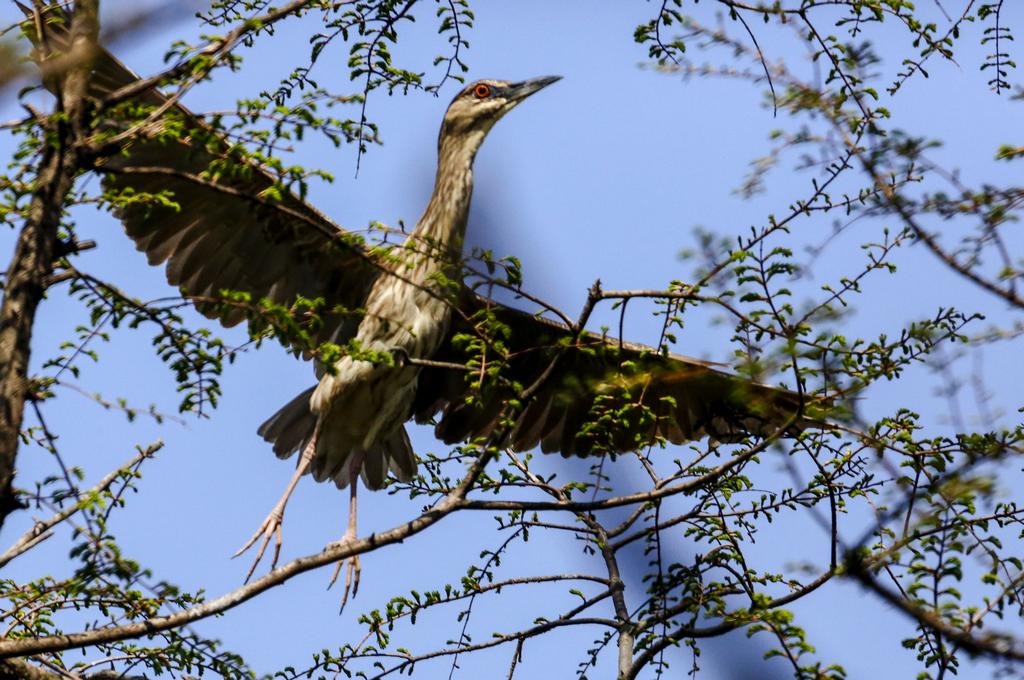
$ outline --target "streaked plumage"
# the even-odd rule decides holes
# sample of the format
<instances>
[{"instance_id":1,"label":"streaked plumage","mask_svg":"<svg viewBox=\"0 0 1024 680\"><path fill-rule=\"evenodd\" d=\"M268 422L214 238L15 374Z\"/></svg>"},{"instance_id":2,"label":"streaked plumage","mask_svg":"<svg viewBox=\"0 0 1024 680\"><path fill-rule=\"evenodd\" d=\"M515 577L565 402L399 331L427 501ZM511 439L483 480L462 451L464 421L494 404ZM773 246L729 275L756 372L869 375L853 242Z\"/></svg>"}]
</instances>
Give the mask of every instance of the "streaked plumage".
<instances>
[{"instance_id":1,"label":"streaked plumage","mask_svg":"<svg viewBox=\"0 0 1024 680\"><path fill-rule=\"evenodd\" d=\"M560 323L512 309L466 290L454 294L438 286L436 273L456 278L472 190L472 163L478 148L493 124L525 97L557 79L549 78L518 83L484 80L467 87L454 98L444 118L438 142L438 169L434 192L405 249L399 249L399 263L374 257L361 243L299 197L288 193L277 203L266 198L275 179L263 169L231 156L230 146L182 106L174 106L166 114L195 133L175 141L161 140L156 128L126 144L122 154L108 158L99 167L106 189L142 193L172 192L180 211L149 202L126 206L117 212L128 234L153 265L165 264L168 281L196 300L198 309L229 327L247 318L245 308L214 304L222 290L240 291L287 306L298 297L325 299L328 309L366 310L366 314L328 313L312 340L343 343L356 337L366 348L460 365L467 357L452 345L453 334L475 332L465 321L485 306L508 328L508 377L528 386L560 355L550 376L500 444L519 450L535 448L570 455L629 450L662 437L674 444L709 436L725 441L772 433L802 408L797 393L747 381L704 362L586 333L578 337ZM372 364L345 357L334 375L320 373L319 383L295 397L259 429L283 459L313 443L311 469L317 481L332 479L343 488L359 470L370 489L384 485L388 471L405 480L415 474L416 462L403 424L412 417L421 423L436 420L435 434L447 444L494 434L503 404L515 394L507 387L495 386L475 405L467 405L465 373L451 368ZM633 400L659 417L619 423L616 435L599 440L581 429L597 399ZM91 93L100 98L138 77L105 51L96 61ZM211 180L200 176L213 162L225 160L239 172L223 172ZM165 101L160 93L150 90L139 99L151 105ZM791 425L791 435L816 422L808 416Z\"/></svg>"}]
</instances>

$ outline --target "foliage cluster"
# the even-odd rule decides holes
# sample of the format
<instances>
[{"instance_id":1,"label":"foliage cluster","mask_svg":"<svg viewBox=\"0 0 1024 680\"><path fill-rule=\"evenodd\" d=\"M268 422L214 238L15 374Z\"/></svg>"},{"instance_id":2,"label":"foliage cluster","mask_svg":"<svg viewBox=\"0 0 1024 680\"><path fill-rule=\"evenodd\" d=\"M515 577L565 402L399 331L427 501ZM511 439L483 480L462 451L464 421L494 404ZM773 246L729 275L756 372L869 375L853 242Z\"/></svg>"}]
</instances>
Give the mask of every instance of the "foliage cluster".
<instances>
[{"instance_id":1,"label":"foliage cluster","mask_svg":"<svg viewBox=\"0 0 1024 680\"><path fill-rule=\"evenodd\" d=\"M1014 81L1013 38L1004 2L912 3L901 0L662 1L632 37L663 77L731 78L763 90L781 125L737 192L748 197L764 192L772 172L795 162L807 189L743 233L699 232L689 257L690 277L655 290L607 291L595 286L581 315L573 317L528 293L516 260L481 251L459 263L469 284L483 292L506 288L581 334L596 306L609 305L621 315L610 336L628 336L630 300L653 302L662 330L656 353L671 352L690 312L711 309L730 331L733 368L755 380L787 383L815 407L815 395L830 395L829 428L678 447L637 441L632 454L591 458L588 472L565 481L548 474L540 456L504 451L491 440L465 442L445 454L422 453L419 473L411 482L392 481L387 492L428 501L424 513L387 532L288 563L230 594L187 593L123 553L112 530L144 465L162 446L152 443L90 490L82 487L84 454L63 450L43 414L64 407L63 388L84 391L105 408L158 419L213 415L231 360L271 337L329 367L344 353L380 363L404 358L324 341L317 334L326 316L363 313L299 297L289 306L230 290L211 300L178 296L140 301L125 283L103 280L76 265L76 256L93 245L78 238L87 205L118 211L140 203L184 208L174 192L104 191L88 181L123 144L144 135L172 145L187 140L213 158L192 183L230 184L262 166L276 183L250 199L266 210L292 211L313 181L331 181L328 173L287 163L290 146L315 139L368 151L381 132L370 116L382 93L435 93L466 72L474 15L468 0L305 0L272 6L262 0L219 0L198 16L208 34L201 44L176 43L166 52L167 70L99 101L68 99L69 84L83 71L75 54L48 54L45 33L68 17L49 11L20 27L43 63L46 85L66 95L49 114L34 110L4 127L20 144L0 182L0 222L51 243L41 259L20 248L4 281L4 323L29 307L14 308L23 289L32 313L45 296L67 295L87 311L89 321L19 387L30 417L12 424L22 450L40 446L59 463L60 475L20 482L16 500L53 513L0 556L0 567L40 545L60 523L74 526L68 568L27 581L0 580L3 674L86 678L104 675L256 677L244 659L188 628L305 571L404 540L457 512L492 512L494 534L477 537L481 555L459 580L397 595L360 616L365 636L276 671L273 678L397 675L498 647L514 649L507 675L512 678L531 639L573 626L593 630L593 644L577 651L576 677L666 677L684 649L693 675L700 670L701 641L737 631L771 640L766 668L802 678L847 678L843 667L819 655L794 609L839 579L851 579L910 618L915 629L902 645L919 660L922 679L956 675L966 656L984 655L1019 673L1024 515L1010 479L1024 445L1019 403L1003 403L978 427L961 421L942 428L914 403L867 421L857 401L875 383L904 380L915 365L947 370L952 359L998 344L1019 344L1023 319L1021 240L1012 233L1024 198L1020 183L974 185L931 159L938 141L899 128L890 110L912 80L929 77L930 63L955 60L968 25L979 25L987 57L977 67L996 97L1024 98ZM985 320L970 308L915 309L917 321L870 337L852 337L843 330L867 283L899 276L898 258L910 248L927 251L968 286L1004 305L1005 317ZM307 58L276 86L192 123L139 95L157 85L176 101L197 83L243 66L242 58L280 24L305 15L317 17ZM98 360L111 333L150 332L156 360L166 364L181 396L176 416L94 393L72 382L83 362ZM537 385L509 384L503 321L483 308L457 343L471 358L463 367L478 391L507 389L504 428L531 402ZM664 416L641 402L646 367L623 361L615 378L620 389L598 398L584 431L596 449ZM475 639L469 631L475 603L541 588L569 596L572 605L550 614L539 600L536 620L521 628ZM813 291L803 284L809 265L828 242L807 254L799 249L805 225L833 224L836 238L860 221L878 225L844 273L830 272ZM501 562L541 531L593 558L593 573L543 573L506 575ZM764 561L754 545L772 526L822 525L829 559L821 564L780 566ZM428 651L406 648L401 633L434 609L448 613L462 632ZM400 62L400 31L415 20L437 22L438 56L428 65ZM235 347L181 313L190 303L214 318L240 308L250 323L251 341ZM364 242L381 261L402 257L401 232L376 224ZM345 59L352 89L333 93L317 82L318 64ZM808 47L810 64L785 62L772 51L786 40ZM1024 155L1018 138L992 151L993 164L1020 164ZM897 63L875 47L894 32L907 44ZM81 1L71 19L84 25L95 19L95 2ZM626 489L620 472L640 469L646 485ZM18 376L3 371L6 401ZM950 376L946 386L955 400L963 387ZM27 351L27 344L11 340L3 352ZM458 290L456 276L440 288ZM3 452L12 471L15 451Z\"/></svg>"}]
</instances>

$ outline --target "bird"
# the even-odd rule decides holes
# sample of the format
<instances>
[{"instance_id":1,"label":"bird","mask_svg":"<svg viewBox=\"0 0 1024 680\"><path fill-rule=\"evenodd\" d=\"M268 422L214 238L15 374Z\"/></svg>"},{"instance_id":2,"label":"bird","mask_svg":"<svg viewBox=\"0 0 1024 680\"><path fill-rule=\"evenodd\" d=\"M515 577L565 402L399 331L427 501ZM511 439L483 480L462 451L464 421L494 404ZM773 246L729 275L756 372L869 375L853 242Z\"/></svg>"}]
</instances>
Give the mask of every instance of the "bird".
<instances>
[{"instance_id":1,"label":"bird","mask_svg":"<svg viewBox=\"0 0 1024 680\"><path fill-rule=\"evenodd\" d=\"M283 512L299 480L306 475L350 491L350 512L344 540L356 537L356 480L373 490L387 485L389 475L408 482L417 473L417 460L406 430L408 420L433 425L435 437L446 444L486 440L506 449L583 456L625 452L658 442L677 444L708 437L721 442L736 442L750 436L791 436L820 425L829 400L750 380L711 363L578 328L545 315L520 310L479 293L465 282L461 262L472 193L474 159L490 129L516 106L559 80L557 75L518 81L482 79L459 88L443 116L437 141L437 169L432 193L420 220L402 245L386 251L368 246L295 193L276 191L280 184L269 170L239 155L200 118L153 87L135 96L139 104L164 109L161 117L125 140L118 152L96 161L106 192L171 196L173 201L128 201L113 211L150 265L165 267L167 281L193 300L198 311L228 327L248 320L254 333L266 326L246 305L224 303L226 290L289 308L299 300L324 300L318 323L308 329L310 347L330 342L374 353L343 355L329 366L315 361L315 382L268 418L257 430L282 460L298 454L296 469L279 501L237 555L260 543L248 580L274 538L273 569L281 552ZM456 339L481 335L480 318L500 329L492 340L506 378L482 390L470 349ZM140 78L103 47L94 57L89 92L97 101ZM610 431L592 427L594 414L624 404L636 406L635 417L622 410ZM349 559L343 601L358 589L359 562ZM509 421L507 405L523 396L523 385L534 390ZM172 137L162 134L171 121L186 133ZM50 40L59 45L62 35L59 21ZM204 174L216 164L222 172Z\"/></svg>"}]
</instances>

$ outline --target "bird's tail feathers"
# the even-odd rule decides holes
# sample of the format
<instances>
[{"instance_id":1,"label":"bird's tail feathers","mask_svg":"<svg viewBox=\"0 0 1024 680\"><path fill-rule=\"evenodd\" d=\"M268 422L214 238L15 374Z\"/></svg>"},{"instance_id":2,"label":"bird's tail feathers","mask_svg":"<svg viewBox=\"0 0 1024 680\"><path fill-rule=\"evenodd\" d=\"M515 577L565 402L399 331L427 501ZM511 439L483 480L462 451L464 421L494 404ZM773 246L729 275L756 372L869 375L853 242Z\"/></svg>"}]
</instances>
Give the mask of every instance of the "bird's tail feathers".
<instances>
[{"instance_id":1,"label":"bird's tail feathers","mask_svg":"<svg viewBox=\"0 0 1024 680\"><path fill-rule=\"evenodd\" d=\"M317 420L316 414L312 412L309 405L315 386L302 392L281 408L258 428L258 434L273 445L274 452L281 459L287 458L304 447L311 439L315 431Z\"/></svg>"},{"instance_id":2,"label":"bird's tail feathers","mask_svg":"<svg viewBox=\"0 0 1024 680\"><path fill-rule=\"evenodd\" d=\"M278 457L284 459L301 450L309 443L316 431L317 416L310 408L310 401L316 386L302 392L277 411L259 427L258 434L265 440L273 444L273 450ZM410 481L415 474L417 466L411 443L404 427L400 425L392 434L373 446L362 458L361 478L368 489L378 489L382 487L389 471L402 481ZM331 437L320 436L318 440L316 453L311 469L316 482L332 478L339 489L347 488L349 481L349 464L356 449L349 449L341 455L329 449Z\"/></svg>"},{"instance_id":3,"label":"bird's tail feathers","mask_svg":"<svg viewBox=\"0 0 1024 680\"><path fill-rule=\"evenodd\" d=\"M400 481L410 481L416 473L416 461L411 444L404 426L399 426L390 436L377 444L363 455L360 475L367 489L375 490L383 487L388 473L392 472ZM318 482L331 477L339 489L347 488L350 478L349 464L355 451L348 451L345 455L335 458L318 451L313 468L314 477ZM316 462L331 460L334 464L329 471Z\"/></svg>"},{"instance_id":4,"label":"bird's tail feathers","mask_svg":"<svg viewBox=\"0 0 1024 680\"><path fill-rule=\"evenodd\" d=\"M417 463L409 437L404 426L400 426L392 437L385 441L383 445L385 457L388 461L390 470L400 481L407 482L414 478L417 468Z\"/></svg>"}]
</instances>

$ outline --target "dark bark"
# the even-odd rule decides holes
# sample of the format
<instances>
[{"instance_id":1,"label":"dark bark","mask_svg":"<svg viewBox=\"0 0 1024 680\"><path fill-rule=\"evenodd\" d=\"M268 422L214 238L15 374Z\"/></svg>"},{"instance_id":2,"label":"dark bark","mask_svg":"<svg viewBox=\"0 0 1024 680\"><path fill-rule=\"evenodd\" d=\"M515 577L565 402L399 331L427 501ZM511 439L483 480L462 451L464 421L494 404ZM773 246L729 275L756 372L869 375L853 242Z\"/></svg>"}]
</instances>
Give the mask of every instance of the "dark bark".
<instances>
[{"instance_id":1,"label":"dark bark","mask_svg":"<svg viewBox=\"0 0 1024 680\"><path fill-rule=\"evenodd\" d=\"M49 671L42 667L17 659L0 660L0 680L64 680L65 676ZM130 676L114 671L100 671L92 674L76 676L89 680L145 680L145 676L137 675Z\"/></svg>"},{"instance_id":2,"label":"dark bark","mask_svg":"<svg viewBox=\"0 0 1024 680\"><path fill-rule=\"evenodd\" d=\"M29 664L21 660L14 659L8 660L0 661L0 680L60 680L60 676L55 673L49 672L37 666Z\"/></svg>"},{"instance_id":3,"label":"dark bark","mask_svg":"<svg viewBox=\"0 0 1024 680\"><path fill-rule=\"evenodd\" d=\"M13 487L25 403L30 396L29 365L32 333L36 312L45 292L47 278L52 272L60 222L67 197L85 160L77 153L76 140L82 139L86 131L85 93L89 75L89 57L96 49L98 0L84 0L76 4L71 27L71 54L81 55L70 68L55 77L55 89L58 96L56 111L65 115L51 118L50 141L40 157L35 189L7 274L0 311L0 528L8 515L21 505ZM37 47L45 60L45 36L38 36Z\"/></svg>"}]
</instances>

